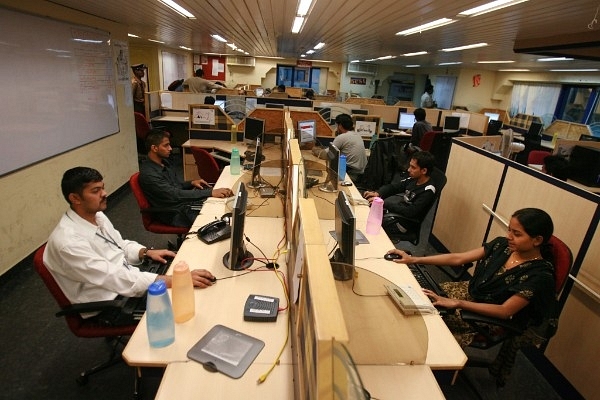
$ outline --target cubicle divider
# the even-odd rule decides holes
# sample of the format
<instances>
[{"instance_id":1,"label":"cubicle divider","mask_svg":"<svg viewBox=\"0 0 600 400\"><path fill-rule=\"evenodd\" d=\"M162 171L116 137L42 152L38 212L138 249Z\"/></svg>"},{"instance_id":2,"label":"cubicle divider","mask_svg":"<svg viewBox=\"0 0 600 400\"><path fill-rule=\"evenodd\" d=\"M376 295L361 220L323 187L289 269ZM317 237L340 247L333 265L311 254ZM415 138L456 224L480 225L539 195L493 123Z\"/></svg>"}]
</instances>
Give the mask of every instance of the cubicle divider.
<instances>
[{"instance_id":1,"label":"cubicle divider","mask_svg":"<svg viewBox=\"0 0 600 400\"><path fill-rule=\"evenodd\" d=\"M488 208L508 221L515 210L527 207L541 208L552 216L554 224L554 234L568 245L573 253L575 261L569 280L561 296L561 302L564 306L557 334L550 341L545 353L547 357L584 397L595 395L595 379L600 373L600 366L593 355L600 351L600 345L593 335L582 334L581 327L585 320L586 332L594 332L593 327L600 329L600 271L597 267L600 251L599 229L600 213L600 196L488 151L470 143L469 139L454 139L446 172L448 182L440 198L432 232L439 245L448 251L457 252L475 248L497 236L506 235L506 227L490 215Z\"/></svg>"}]
</instances>

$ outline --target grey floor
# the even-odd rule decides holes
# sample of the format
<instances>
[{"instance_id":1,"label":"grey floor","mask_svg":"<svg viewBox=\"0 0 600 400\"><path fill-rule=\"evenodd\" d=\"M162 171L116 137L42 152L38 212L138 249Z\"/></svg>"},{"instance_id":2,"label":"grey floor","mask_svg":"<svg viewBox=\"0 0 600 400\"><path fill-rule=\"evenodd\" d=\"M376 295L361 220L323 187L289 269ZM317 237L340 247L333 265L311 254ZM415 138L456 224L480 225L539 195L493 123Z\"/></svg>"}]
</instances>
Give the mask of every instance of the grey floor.
<instances>
[{"instance_id":1,"label":"grey floor","mask_svg":"<svg viewBox=\"0 0 600 400\"><path fill-rule=\"evenodd\" d=\"M2 344L0 368L0 399L80 399L84 400L107 399L132 399L134 389L134 371L123 363L91 377L87 386L78 386L75 380L80 372L108 356L109 348L104 339L82 339L74 336L61 318L54 317L57 307L53 299L33 269L31 258L24 261L0 278L0 340ZM485 369L469 367L460 372L455 385L450 385L446 375L440 376L440 385L447 399L467 400L472 399L561 399L543 377L523 355L519 355L512 378L504 388L498 390ZM107 214L124 237L138 241L149 246L164 247L174 236L152 234L144 230L135 200L130 190L126 189L110 197ZM411 248L415 254L435 251L422 239L423 246ZM408 244L400 243L399 247L410 248Z\"/></svg>"}]
</instances>

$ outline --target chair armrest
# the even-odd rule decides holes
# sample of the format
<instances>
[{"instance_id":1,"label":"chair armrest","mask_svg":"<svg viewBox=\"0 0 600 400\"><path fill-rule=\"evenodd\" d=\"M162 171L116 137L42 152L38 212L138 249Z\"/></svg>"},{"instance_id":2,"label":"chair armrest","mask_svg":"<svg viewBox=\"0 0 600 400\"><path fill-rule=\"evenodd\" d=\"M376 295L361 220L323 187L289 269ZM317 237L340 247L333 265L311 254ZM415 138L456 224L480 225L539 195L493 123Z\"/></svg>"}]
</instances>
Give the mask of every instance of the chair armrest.
<instances>
[{"instance_id":1,"label":"chair armrest","mask_svg":"<svg viewBox=\"0 0 600 400\"><path fill-rule=\"evenodd\" d=\"M464 310L461 310L460 312L462 320L470 324L474 324L483 323L490 325L498 326L503 328L509 332L515 334L519 334L519 335L523 333L523 329L516 324L513 320L508 319L508 320L491 317Z\"/></svg>"},{"instance_id":2,"label":"chair armrest","mask_svg":"<svg viewBox=\"0 0 600 400\"><path fill-rule=\"evenodd\" d=\"M384 213L383 218L383 222L382 224L384 227L390 224L394 224L398 229L401 233L405 233L419 225L420 221L416 219L406 217L395 213L391 213L387 212L389 213Z\"/></svg>"},{"instance_id":3,"label":"chair armrest","mask_svg":"<svg viewBox=\"0 0 600 400\"><path fill-rule=\"evenodd\" d=\"M112 300L83 303L71 304L55 314L56 317L60 317L68 315L75 314L90 312L95 312L102 311L113 308L122 308L125 304L128 298L121 298Z\"/></svg>"}]
</instances>

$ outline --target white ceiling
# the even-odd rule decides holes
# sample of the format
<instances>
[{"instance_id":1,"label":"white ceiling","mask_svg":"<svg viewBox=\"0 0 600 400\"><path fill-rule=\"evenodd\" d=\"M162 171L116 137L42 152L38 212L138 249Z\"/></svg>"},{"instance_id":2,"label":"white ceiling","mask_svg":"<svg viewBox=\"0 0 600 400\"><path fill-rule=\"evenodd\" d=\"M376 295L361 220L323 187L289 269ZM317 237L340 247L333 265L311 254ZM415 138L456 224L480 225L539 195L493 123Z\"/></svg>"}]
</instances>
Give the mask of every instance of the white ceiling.
<instances>
[{"instance_id":1,"label":"white ceiling","mask_svg":"<svg viewBox=\"0 0 600 400\"><path fill-rule=\"evenodd\" d=\"M409 36L395 36L397 32L441 18L456 18L461 11L486 3L486 0L316 0L302 32L292 35L291 28L298 0L183 0L177 1L197 17L193 20L184 18L155 0L52 0L53 3L128 25L129 32L140 37L130 39L134 43L145 43L149 39L161 40L171 47L187 46L197 53L244 54L231 51L226 45L211 38L210 34L218 34L253 56L273 56L296 58L320 42L327 44L307 59L347 62L353 60L364 60L391 55L397 58L376 63L402 66L412 64L431 67L444 62L462 62L445 68L472 68L477 61L514 60L512 64L477 64L477 68L484 69L526 68L536 72L552 68L600 68L600 61L565 61L546 63L535 61L542 56L514 53L513 48L517 39L547 38L553 36L563 37L576 33L595 38L596 44L591 57L600 60L600 26L596 19L600 0L533 0L476 17L463 17L453 24ZM488 47L447 53L438 50L482 42L488 43ZM427 55L411 57L401 55L419 51L428 51Z\"/></svg>"}]
</instances>

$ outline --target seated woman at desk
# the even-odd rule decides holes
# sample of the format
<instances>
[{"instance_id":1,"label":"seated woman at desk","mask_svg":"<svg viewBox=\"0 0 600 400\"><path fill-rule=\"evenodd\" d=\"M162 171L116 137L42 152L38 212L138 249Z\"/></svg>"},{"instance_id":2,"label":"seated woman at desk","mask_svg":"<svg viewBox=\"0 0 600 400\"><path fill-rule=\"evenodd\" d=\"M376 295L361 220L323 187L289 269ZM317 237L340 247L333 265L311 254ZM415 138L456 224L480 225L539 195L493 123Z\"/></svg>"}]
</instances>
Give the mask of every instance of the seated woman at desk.
<instances>
[{"instance_id":1,"label":"seated woman at desk","mask_svg":"<svg viewBox=\"0 0 600 400\"><path fill-rule=\"evenodd\" d=\"M433 305L453 309L461 309L496 318L513 320L523 328L535 327L554 318L555 286L551 251L548 242L553 233L553 223L551 218L545 211L534 208L526 208L517 211L511 216L506 237L498 237L478 248L461 253L451 253L420 257L414 257L401 250L393 249L388 253L396 253L402 257L394 261L409 264L447 265L458 266L471 262L478 261L473 277L468 281L441 283L441 287L449 297L442 297L429 290L424 289L425 294L432 300ZM472 342L475 334L472 327L461 319L458 311L444 318L446 323L461 346L466 347ZM525 339L534 339L526 333Z\"/></svg>"}]
</instances>

